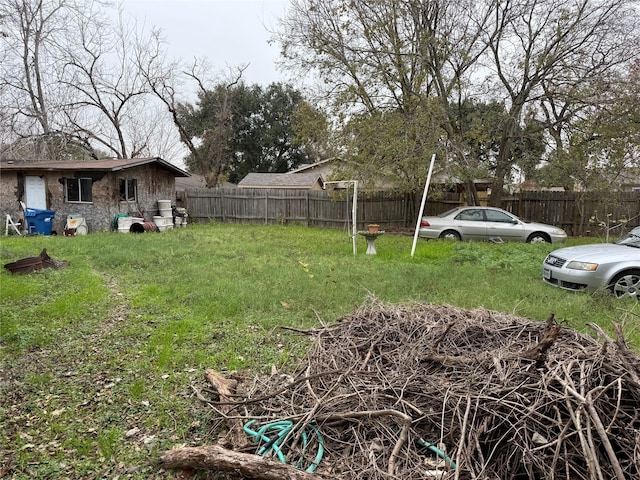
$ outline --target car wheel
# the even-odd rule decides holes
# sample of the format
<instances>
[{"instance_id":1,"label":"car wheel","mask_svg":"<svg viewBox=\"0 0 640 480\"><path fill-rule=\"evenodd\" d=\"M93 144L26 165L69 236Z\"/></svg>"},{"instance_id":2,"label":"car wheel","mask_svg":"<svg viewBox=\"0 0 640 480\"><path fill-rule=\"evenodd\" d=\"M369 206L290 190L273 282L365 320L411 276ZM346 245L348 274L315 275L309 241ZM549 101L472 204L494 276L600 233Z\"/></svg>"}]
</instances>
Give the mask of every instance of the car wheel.
<instances>
[{"instance_id":1,"label":"car wheel","mask_svg":"<svg viewBox=\"0 0 640 480\"><path fill-rule=\"evenodd\" d=\"M439 238L447 240L458 241L462 240L461 239L460 235L458 232L451 230L446 230L440 234Z\"/></svg>"},{"instance_id":2,"label":"car wheel","mask_svg":"<svg viewBox=\"0 0 640 480\"><path fill-rule=\"evenodd\" d=\"M550 243L550 238L546 235L542 233L533 233L528 237L527 242L528 243Z\"/></svg>"},{"instance_id":3,"label":"car wheel","mask_svg":"<svg viewBox=\"0 0 640 480\"><path fill-rule=\"evenodd\" d=\"M610 285L610 290L616 298L630 297L635 298L640 300L640 270L630 270L619 274L613 279Z\"/></svg>"}]
</instances>

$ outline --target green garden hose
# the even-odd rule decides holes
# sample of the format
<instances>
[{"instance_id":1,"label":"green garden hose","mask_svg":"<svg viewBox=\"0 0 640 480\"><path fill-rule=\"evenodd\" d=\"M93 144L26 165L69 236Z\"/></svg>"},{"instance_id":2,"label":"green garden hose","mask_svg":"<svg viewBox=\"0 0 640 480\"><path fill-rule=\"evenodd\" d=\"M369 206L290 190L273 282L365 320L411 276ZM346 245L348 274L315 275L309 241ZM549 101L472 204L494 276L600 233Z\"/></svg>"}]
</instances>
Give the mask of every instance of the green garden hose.
<instances>
[{"instance_id":1,"label":"green garden hose","mask_svg":"<svg viewBox=\"0 0 640 480\"><path fill-rule=\"evenodd\" d=\"M432 444L424 440L421 439L417 441L418 444L427 448L436 454L440 457L445 460L446 463L451 469L456 470L456 464L443 450Z\"/></svg>"},{"instance_id":2,"label":"green garden hose","mask_svg":"<svg viewBox=\"0 0 640 480\"><path fill-rule=\"evenodd\" d=\"M282 450L282 444L291 432L298 430L298 425L290 421L279 421L265 424L256 431L250 428L257 420L251 420L243 426L243 430L257 442L265 442L258 450L258 454L266 457L273 451L282 464L286 464L287 460ZM314 438L316 439L318 447L315 459L311 465L307 467L306 472L310 473L314 472L324 455L324 440L318 429L312 425L306 425L301 434L302 444L302 453L304 454ZM296 468L303 469L303 457L296 462Z\"/></svg>"}]
</instances>

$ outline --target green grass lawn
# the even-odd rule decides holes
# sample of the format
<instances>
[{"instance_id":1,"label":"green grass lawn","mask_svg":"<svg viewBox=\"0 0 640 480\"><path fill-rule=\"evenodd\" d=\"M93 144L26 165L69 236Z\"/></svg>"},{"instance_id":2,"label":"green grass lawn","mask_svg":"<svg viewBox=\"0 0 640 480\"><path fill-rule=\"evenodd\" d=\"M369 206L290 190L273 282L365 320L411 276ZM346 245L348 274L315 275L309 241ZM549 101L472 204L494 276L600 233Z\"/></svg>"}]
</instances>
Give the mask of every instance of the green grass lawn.
<instances>
[{"instance_id":1,"label":"green grass lawn","mask_svg":"<svg viewBox=\"0 0 640 480\"><path fill-rule=\"evenodd\" d=\"M0 473L15 479L50 478L176 478L154 465L159 453L178 445L195 445L216 442L216 432L211 431L210 410L195 398L191 385L200 381L206 367L238 376L272 369L294 369L305 352L304 339L281 326L304 329L331 322L356 310L371 294L387 304L424 302L503 311L543 322L552 312L559 323L587 332L590 321L611 332L613 322L622 323L629 343L637 351L640 347L640 333L635 326L640 309L638 302L615 300L605 294L574 294L544 285L541 280L541 263L553 245L459 243L419 240L414 257L410 255L413 237L386 233L376 241L378 255L365 255L365 239L358 237L358 254L353 256L351 239L345 231L318 228L217 224L213 223L160 233L131 234L105 233L74 237L1 237L0 258L3 264L47 250L53 259L70 261L70 266L17 276L3 269L0 273Z\"/></svg>"}]
</instances>

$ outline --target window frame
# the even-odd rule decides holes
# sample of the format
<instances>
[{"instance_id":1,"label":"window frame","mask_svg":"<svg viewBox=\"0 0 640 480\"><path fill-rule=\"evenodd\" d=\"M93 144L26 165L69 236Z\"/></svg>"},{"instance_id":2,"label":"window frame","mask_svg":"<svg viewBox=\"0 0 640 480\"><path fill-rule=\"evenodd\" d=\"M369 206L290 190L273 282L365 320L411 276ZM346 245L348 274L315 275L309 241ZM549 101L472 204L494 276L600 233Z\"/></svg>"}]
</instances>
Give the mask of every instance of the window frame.
<instances>
[{"instance_id":1,"label":"window frame","mask_svg":"<svg viewBox=\"0 0 640 480\"><path fill-rule=\"evenodd\" d=\"M465 209L458 214L455 218L456 220L461 221L484 222L485 218L484 211L478 208L468 208L470 209Z\"/></svg>"},{"instance_id":2,"label":"window frame","mask_svg":"<svg viewBox=\"0 0 640 480\"><path fill-rule=\"evenodd\" d=\"M512 224L517 223L516 219L508 213L498 210L488 209L484 211L487 223L488 222L506 224Z\"/></svg>"},{"instance_id":3,"label":"window frame","mask_svg":"<svg viewBox=\"0 0 640 480\"><path fill-rule=\"evenodd\" d=\"M93 179L89 177L67 177L64 182L65 192L65 199L66 203L93 203L93 192L92 194ZM75 189L78 199L76 200L71 200L69 194L71 186L70 181L76 182ZM85 199L87 192L88 192L89 199ZM87 188L87 182L88 184L88 191Z\"/></svg>"},{"instance_id":4,"label":"window frame","mask_svg":"<svg viewBox=\"0 0 640 480\"><path fill-rule=\"evenodd\" d=\"M131 179L121 178L119 184L119 196L121 202L137 202L138 198L137 179ZM133 198L129 198L129 191L130 187L133 187Z\"/></svg>"}]
</instances>

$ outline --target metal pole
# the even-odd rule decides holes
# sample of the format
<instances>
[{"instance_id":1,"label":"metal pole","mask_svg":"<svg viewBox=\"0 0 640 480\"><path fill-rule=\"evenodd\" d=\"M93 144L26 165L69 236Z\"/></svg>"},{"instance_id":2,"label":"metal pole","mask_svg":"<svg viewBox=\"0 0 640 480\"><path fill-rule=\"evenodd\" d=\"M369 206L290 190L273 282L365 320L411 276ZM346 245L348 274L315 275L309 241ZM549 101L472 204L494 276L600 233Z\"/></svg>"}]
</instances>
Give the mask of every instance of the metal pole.
<instances>
[{"instance_id":1,"label":"metal pole","mask_svg":"<svg viewBox=\"0 0 640 480\"><path fill-rule=\"evenodd\" d=\"M354 179L354 191L353 206L352 204L353 211L352 215L353 219L353 231L352 235L353 247L353 251L354 257L357 253L357 243L356 239L357 231L357 204L358 186L358 182Z\"/></svg>"},{"instance_id":2,"label":"metal pole","mask_svg":"<svg viewBox=\"0 0 640 480\"><path fill-rule=\"evenodd\" d=\"M357 251L357 243L356 239L357 233L357 206L358 184L357 180L344 180L340 181L330 181L324 182L324 185L331 184L347 184L347 201L348 197L349 183L354 185L354 194L352 205L352 223L351 227L352 233L351 233L353 245L353 254L356 255Z\"/></svg>"},{"instance_id":3,"label":"metal pole","mask_svg":"<svg viewBox=\"0 0 640 480\"><path fill-rule=\"evenodd\" d=\"M426 201L429 186L431 179L432 172L436 156L435 153L432 156L427 178L425 185L421 202L420 210L419 210L415 229L413 243L411 253L411 257L413 257L415 251L422 215Z\"/></svg>"}]
</instances>

